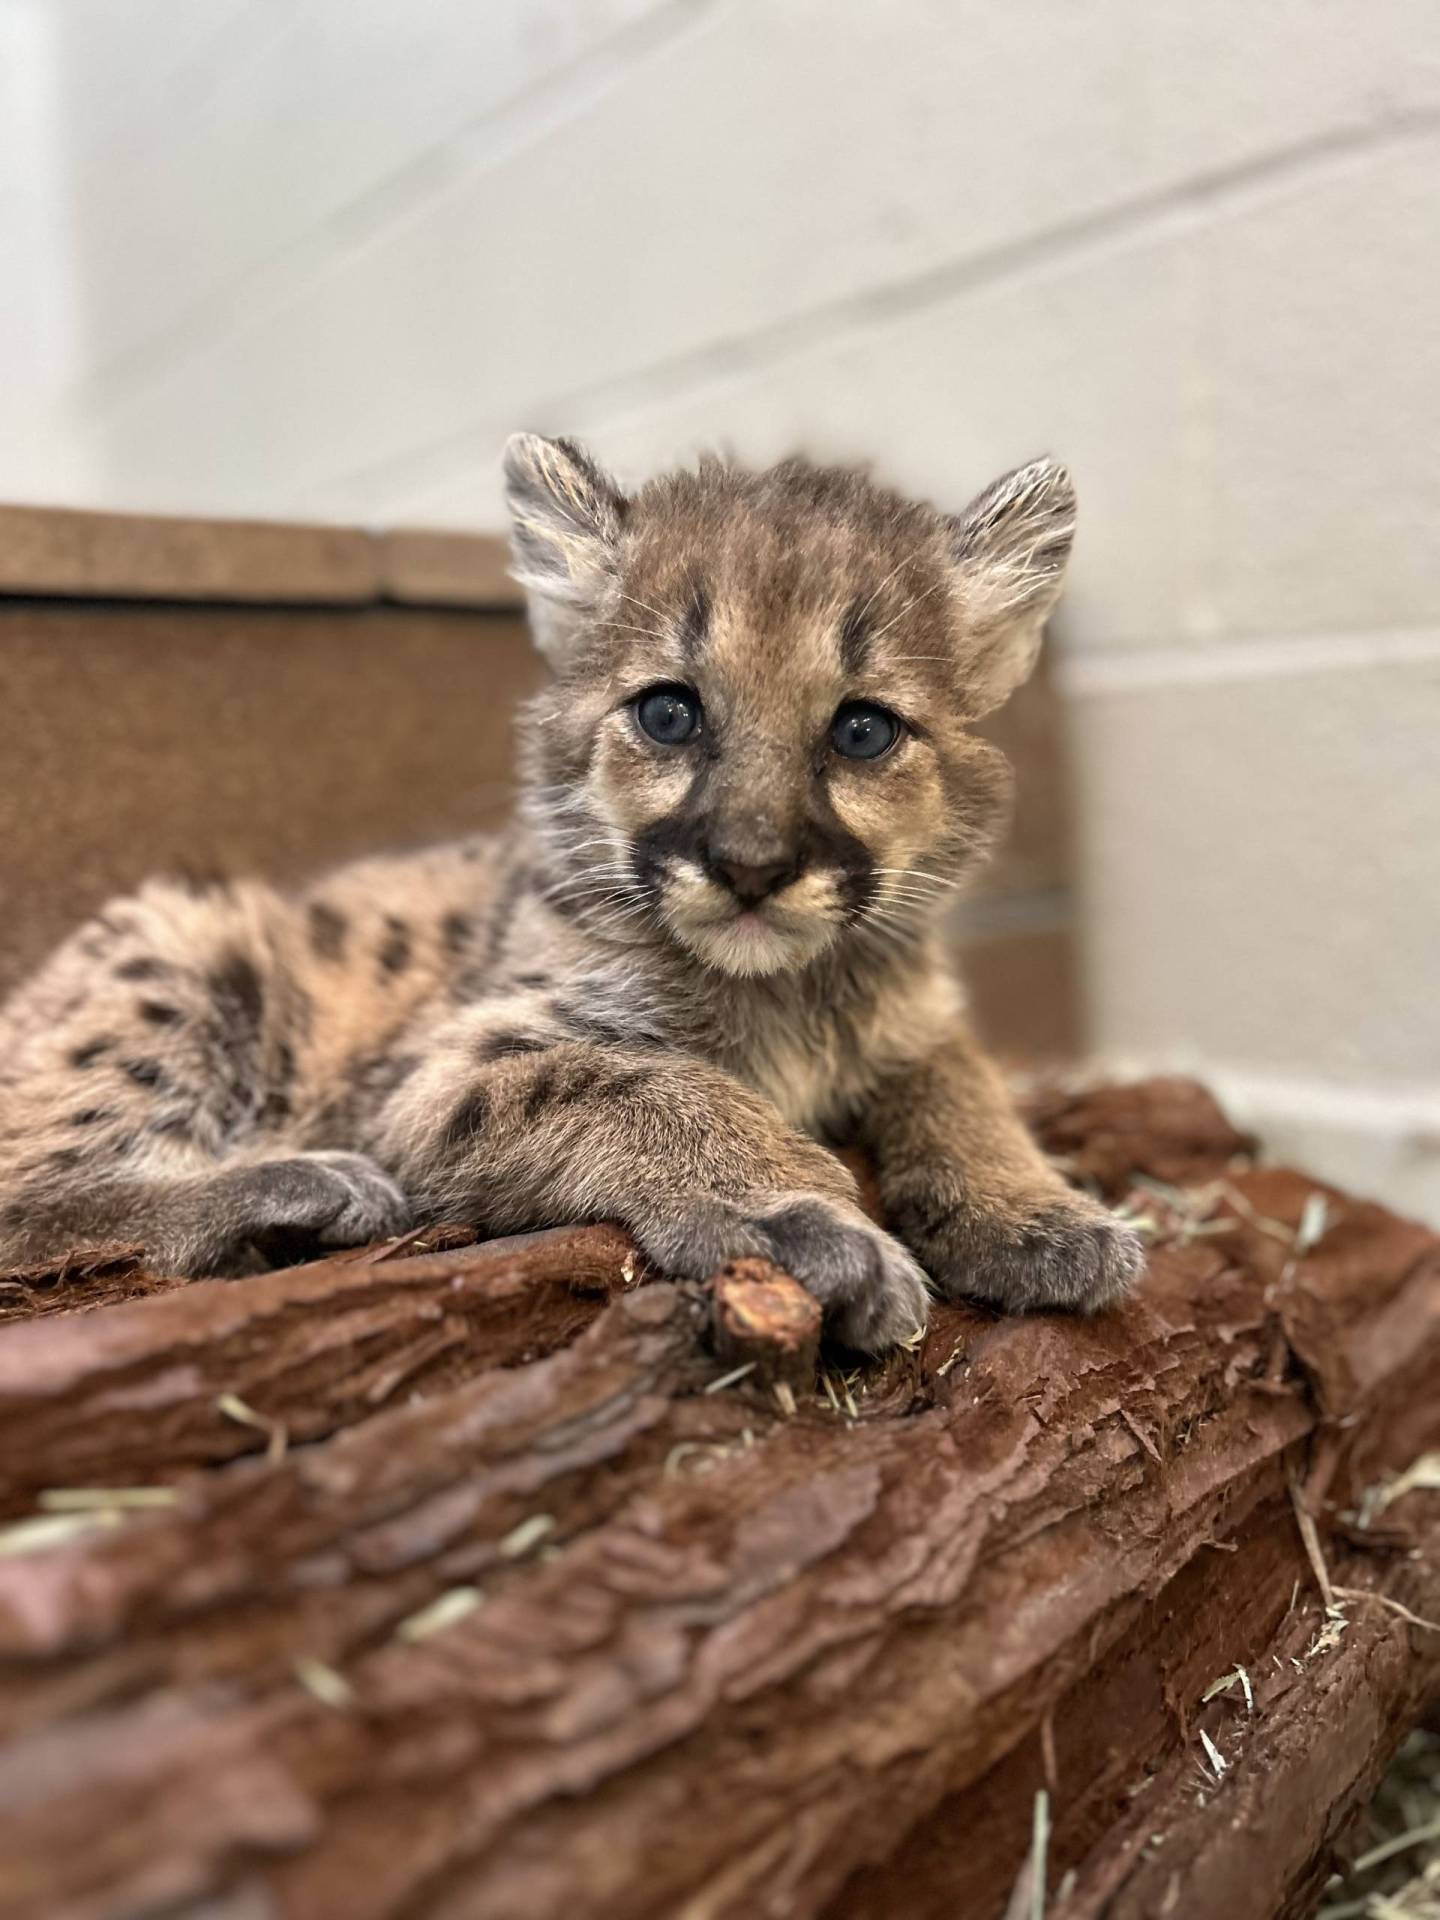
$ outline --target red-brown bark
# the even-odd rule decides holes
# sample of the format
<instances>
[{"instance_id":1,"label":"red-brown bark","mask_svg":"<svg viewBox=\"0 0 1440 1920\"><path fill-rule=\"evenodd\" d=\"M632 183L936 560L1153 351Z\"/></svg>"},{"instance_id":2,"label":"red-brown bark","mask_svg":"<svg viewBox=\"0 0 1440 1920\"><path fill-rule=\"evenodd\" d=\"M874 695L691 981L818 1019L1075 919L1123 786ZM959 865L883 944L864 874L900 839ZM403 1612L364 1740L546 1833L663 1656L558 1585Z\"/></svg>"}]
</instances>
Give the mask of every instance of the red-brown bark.
<instances>
[{"instance_id":1,"label":"red-brown bark","mask_svg":"<svg viewBox=\"0 0 1440 1920\"><path fill-rule=\"evenodd\" d=\"M1124 1311L1089 1322L938 1307L923 1345L870 1370L807 1353L807 1305L774 1273L735 1273L709 1290L645 1284L623 1235L597 1227L484 1249L355 1260L36 1319L0 1334L0 1463L15 1513L45 1487L173 1486L173 1502L0 1561L0 1916L103 1920L152 1912L320 1920L822 1915L834 1920L1001 1915L1028 1845L1035 1790L1048 1784L1053 1822L1047 1913L1074 1920L1157 1914L1260 1920L1306 1912L1353 1811L1440 1675L1440 1640L1375 1602L1345 1598L1346 1625L1326 1619L1295 1520L1295 1488L1315 1511L1332 1581L1440 1614L1440 1536L1432 1495L1410 1494L1362 1529L1352 1515L1365 1488L1440 1440L1440 1239L1383 1212L1289 1173L1236 1166L1244 1144L1198 1090L1168 1082L1040 1102L1044 1137L1114 1198L1141 1176L1156 1241L1144 1290ZM1255 1711L1238 1686L1203 1703L1212 1681L1244 1665Z\"/></svg>"}]
</instances>

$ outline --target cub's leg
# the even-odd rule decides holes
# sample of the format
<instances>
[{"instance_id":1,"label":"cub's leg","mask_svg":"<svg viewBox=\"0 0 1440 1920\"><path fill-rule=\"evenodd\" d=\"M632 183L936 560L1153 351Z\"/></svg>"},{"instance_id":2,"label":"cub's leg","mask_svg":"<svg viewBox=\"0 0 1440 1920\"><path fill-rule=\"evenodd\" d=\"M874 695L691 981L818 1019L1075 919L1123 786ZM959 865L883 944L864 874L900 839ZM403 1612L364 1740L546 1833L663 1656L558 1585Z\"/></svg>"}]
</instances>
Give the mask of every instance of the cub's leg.
<instances>
[{"instance_id":1,"label":"cub's leg","mask_svg":"<svg viewBox=\"0 0 1440 1920\"><path fill-rule=\"evenodd\" d=\"M0 1269L51 1260L78 1246L108 1240L139 1242L155 1265L181 1274L224 1271L295 1256L314 1245L356 1244L407 1223L408 1209L396 1183L357 1153L304 1153L289 1146L314 1008L293 962L299 936L290 906L264 888L244 884L193 891L160 883L109 907L68 941L0 1013Z\"/></svg>"},{"instance_id":2,"label":"cub's leg","mask_svg":"<svg viewBox=\"0 0 1440 1920\"><path fill-rule=\"evenodd\" d=\"M452 1017L415 1049L420 1062L374 1117L372 1149L399 1176L423 1217L479 1220L491 1231L515 1231L581 1219L614 1219L625 1225L661 1270L678 1277L705 1278L736 1256L760 1254L774 1259L816 1294L840 1339L857 1348L880 1351L912 1333L926 1318L926 1293L921 1270L898 1242L866 1220L851 1176L831 1154L793 1128L763 1099L708 1063L655 1048L580 1038L541 1003L481 1004Z\"/></svg>"},{"instance_id":3,"label":"cub's leg","mask_svg":"<svg viewBox=\"0 0 1440 1920\"><path fill-rule=\"evenodd\" d=\"M885 1082L862 1115L862 1138L876 1162L885 1214L945 1295L982 1297L1009 1309L1058 1307L1095 1310L1124 1297L1144 1266L1140 1237L1091 1198L1070 1188L1047 1162L1014 1111L1004 1082L967 1034L957 1028L925 1061Z\"/></svg>"}]
</instances>

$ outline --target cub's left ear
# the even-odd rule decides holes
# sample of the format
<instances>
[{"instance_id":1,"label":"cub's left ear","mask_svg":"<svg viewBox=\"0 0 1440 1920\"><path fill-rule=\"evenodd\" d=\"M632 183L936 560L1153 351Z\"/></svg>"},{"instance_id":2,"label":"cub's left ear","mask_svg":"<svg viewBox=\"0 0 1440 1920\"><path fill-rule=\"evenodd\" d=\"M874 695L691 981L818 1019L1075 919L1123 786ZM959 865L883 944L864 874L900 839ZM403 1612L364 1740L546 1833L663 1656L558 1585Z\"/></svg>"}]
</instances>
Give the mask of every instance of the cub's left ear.
<instances>
[{"instance_id":1,"label":"cub's left ear","mask_svg":"<svg viewBox=\"0 0 1440 1920\"><path fill-rule=\"evenodd\" d=\"M1053 460L1040 460L1014 470L992 484L950 523L965 615L966 683L977 716L997 706L1028 677L1038 656L1044 623L1059 596L1076 526L1076 498L1069 472Z\"/></svg>"},{"instance_id":2,"label":"cub's left ear","mask_svg":"<svg viewBox=\"0 0 1440 1920\"><path fill-rule=\"evenodd\" d=\"M611 577L626 507L625 495L583 449L573 441L517 433L507 442L503 466L507 500L512 520L512 573L532 597L537 635L543 650L550 651L574 620L596 605Z\"/></svg>"}]
</instances>

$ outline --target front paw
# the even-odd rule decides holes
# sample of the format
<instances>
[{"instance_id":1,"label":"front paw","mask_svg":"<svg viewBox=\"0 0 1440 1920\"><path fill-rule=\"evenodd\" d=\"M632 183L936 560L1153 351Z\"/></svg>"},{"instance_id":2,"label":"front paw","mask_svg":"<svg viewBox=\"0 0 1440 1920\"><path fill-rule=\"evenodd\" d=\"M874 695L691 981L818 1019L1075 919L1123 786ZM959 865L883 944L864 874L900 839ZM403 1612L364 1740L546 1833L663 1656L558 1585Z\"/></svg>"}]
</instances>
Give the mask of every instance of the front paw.
<instances>
[{"instance_id":1,"label":"front paw","mask_svg":"<svg viewBox=\"0 0 1440 1920\"><path fill-rule=\"evenodd\" d=\"M217 1180L211 1210L225 1218L227 1243L231 1250L249 1245L271 1264L287 1264L333 1248L361 1245L401 1232L411 1224L412 1210L400 1188L375 1162L357 1152L305 1152L224 1171Z\"/></svg>"},{"instance_id":2,"label":"front paw","mask_svg":"<svg viewBox=\"0 0 1440 1920\"><path fill-rule=\"evenodd\" d=\"M829 1335L858 1351L880 1353L913 1336L926 1323L928 1299L924 1273L897 1239L870 1223L857 1207L816 1193L793 1191L764 1194L739 1202L699 1196L662 1218L637 1225L637 1235L647 1255L664 1271L680 1278L706 1279L734 1258L757 1255L773 1261L800 1282L823 1306Z\"/></svg>"},{"instance_id":3,"label":"front paw","mask_svg":"<svg viewBox=\"0 0 1440 1920\"><path fill-rule=\"evenodd\" d=\"M986 1206L971 1201L939 1206L917 1203L897 1208L901 1232L941 1292L948 1298L984 1299L1011 1311L1054 1309L1094 1312L1120 1302L1132 1290L1144 1267L1145 1253L1139 1234L1082 1193L1065 1192L1022 1203Z\"/></svg>"}]
</instances>

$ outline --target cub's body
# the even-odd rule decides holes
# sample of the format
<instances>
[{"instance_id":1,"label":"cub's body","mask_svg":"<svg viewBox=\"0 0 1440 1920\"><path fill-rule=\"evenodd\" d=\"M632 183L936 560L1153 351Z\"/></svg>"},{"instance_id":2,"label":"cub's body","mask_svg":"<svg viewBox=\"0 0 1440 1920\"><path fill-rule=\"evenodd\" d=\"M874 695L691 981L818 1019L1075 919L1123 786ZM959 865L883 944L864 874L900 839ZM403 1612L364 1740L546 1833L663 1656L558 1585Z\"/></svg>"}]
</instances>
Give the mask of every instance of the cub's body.
<instances>
[{"instance_id":1,"label":"cub's body","mask_svg":"<svg viewBox=\"0 0 1440 1920\"><path fill-rule=\"evenodd\" d=\"M509 457L517 559L556 678L525 715L523 806L511 832L343 869L293 898L252 883L149 887L84 926L0 1014L0 1266L47 1258L94 1239L134 1239L177 1271L229 1271L450 1216L495 1233L579 1218L620 1218L664 1270L699 1277L740 1252L771 1253L814 1288L843 1339L871 1348L905 1336L924 1316L924 1281L1013 1303L1098 1304L1124 1289L1139 1259L1132 1237L1044 1165L968 1037L938 927L954 888L991 840L1005 801L1005 768L967 726L1026 672L1069 545L1069 483L1052 467L1013 476L953 522L855 476L791 464L761 476L714 465L625 497L568 444L520 440ZM869 1144L899 1241L864 1220L849 1176L819 1143L844 1137Z\"/></svg>"}]
</instances>

